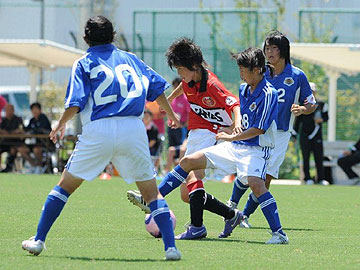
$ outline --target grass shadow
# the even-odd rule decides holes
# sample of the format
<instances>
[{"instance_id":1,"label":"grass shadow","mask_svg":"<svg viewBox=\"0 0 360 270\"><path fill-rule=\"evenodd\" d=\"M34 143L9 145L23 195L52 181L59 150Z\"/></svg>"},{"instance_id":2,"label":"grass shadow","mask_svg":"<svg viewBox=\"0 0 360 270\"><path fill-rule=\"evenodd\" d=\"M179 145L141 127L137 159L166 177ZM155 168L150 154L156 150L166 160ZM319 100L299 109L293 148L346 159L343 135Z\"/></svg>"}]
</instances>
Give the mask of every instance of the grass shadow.
<instances>
[{"instance_id":1,"label":"grass shadow","mask_svg":"<svg viewBox=\"0 0 360 270\"><path fill-rule=\"evenodd\" d=\"M308 228L283 228L284 231L319 231L321 230L316 230ZM254 230L252 229L259 230L269 230L269 227L252 227L249 229Z\"/></svg>"},{"instance_id":2,"label":"grass shadow","mask_svg":"<svg viewBox=\"0 0 360 270\"><path fill-rule=\"evenodd\" d=\"M257 244L262 244L260 245L266 244L262 241L249 241L237 239L231 239L225 238L227 239L211 238L205 238L200 241L206 241L215 242L219 241L220 242L231 242L240 243Z\"/></svg>"},{"instance_id":3,"label":"grass shadow","mask_svg":"<svg viewBox=\"0 0 360 270\"><path fill-rule=\"evenodd\" d=\"M44 257L55 258L53 257L68 259L72 260L87 261L92 261L111 262L167 262L163 259L136 259L116 258L104 258L90 257L70 256L42 256Z\"/></svg>"}]
</instances>

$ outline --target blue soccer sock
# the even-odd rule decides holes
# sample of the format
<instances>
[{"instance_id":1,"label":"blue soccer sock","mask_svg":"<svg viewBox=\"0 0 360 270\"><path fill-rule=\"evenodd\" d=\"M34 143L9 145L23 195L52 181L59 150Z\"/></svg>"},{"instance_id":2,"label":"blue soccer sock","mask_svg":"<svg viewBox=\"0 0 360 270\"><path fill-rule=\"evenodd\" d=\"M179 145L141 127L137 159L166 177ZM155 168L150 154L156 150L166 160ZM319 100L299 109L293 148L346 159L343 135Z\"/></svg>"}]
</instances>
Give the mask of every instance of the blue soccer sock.
<instances>
[{"instance_id":1,"label":"blue soccer sock","mask_svg":"<svg viewBox=\"0 0 360 270\"><path fill-rule=\"evenodd\" d=\"M185 181L188 175L188 173L183 170L180 166L181 165L177 165L175 168L168 173L166 175L158 186L159 191L163 197L164 197L183 183L185 183Z\"/></svg>"},{"instance_id":2,"label":"blue soccer sock","mask_svg":"<svg viewBox=\"0 0 360 270\"><path fill-rule=\"evenodd\" d=\"M241 198L248 188L249 186L242 184L238 178L236 178L234 182L232 194L230 200L231 201L237 204L238 204Z\"/></svg>"},{"instance_id":3,"label":"blue soccer sock","mask_svg":"<svg viewBox=\"0 0 360 270\"><path fill-rule=\"evenodd\" d=\"M59 186L55 186L51 191L48 196L44 204L41 216L38 225L35 240L39 240L44 241L51 227L61 212L67 200L70 195L63 189Z\"/></svg>"},{"instance_id":4,"label":"blue soccer sock","mask_svg":"<svg viewBox=\"0 0 360 270\"><path fill-rule=\"evenodd\" d=\"M248 217L252 214L254 213L257 208L259 204L258 198L251 192L249 195L248 200L245 206L243 211L243 215L247 216Z\"/></svg>"},{"instance_id":5,"label":"blue soccer sock","mask_svg":"<svg viewBox=\"0 0 360 270\"><path fill-rule=\"evenodd\" d=\"M270 192L265 192L267 193L262 194L258 199L259 202L264 215L265 216L272 231L273 232L279 232L282 234L286 234L282 231L282 227L280 221L276 202L274 198L271 194Z\"/></svg>"},{"instance_id":6,"label":"blue soccer sock","mask_svg":"<svg viewBox=\"0 0 360 270\"><path fill-rule=\"evenodd\" d=\"M157 199L159 200L152 201L149 205L151 212L151 214L153 217L160 230L165 247L165 251L170 247L175 247L175 243L173 226L168 206L165 200L166 199Z\"/></svg>"}]
</instances>

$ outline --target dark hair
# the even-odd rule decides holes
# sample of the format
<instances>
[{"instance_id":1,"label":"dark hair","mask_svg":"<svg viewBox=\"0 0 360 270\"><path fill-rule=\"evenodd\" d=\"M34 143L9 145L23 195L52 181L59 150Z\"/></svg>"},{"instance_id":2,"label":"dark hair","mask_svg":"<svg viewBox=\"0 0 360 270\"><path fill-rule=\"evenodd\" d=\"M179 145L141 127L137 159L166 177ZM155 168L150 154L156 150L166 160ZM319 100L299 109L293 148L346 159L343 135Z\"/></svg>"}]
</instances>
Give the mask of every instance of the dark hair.
<instances>
[{"instance_id":1,"label":"dark hair","mask_svg":"<svg viewBox=\"0 0 360 270\"><path fill-rule=\"evenodd\" d=\"M175 66L181 66L185 67L192 71L196 70L192 67L195 65L204 68L208 65L204 60L200 47L194 43L190 38L183 37L176 40L168 49L165 55L167 59L168 66L172 69Z\"/></svg>"},{"instance_id":2,"label":"dark hair","mask_svg":"<svg viewBox=\"0 0 360 270\"><path fill-rule=\"evenodd\" d=\"M249 69L249 70L253 70L256 67L260 68L260 73L263 74L266 72L266 67L267 65L270 71L270 75L273 76L273 67L265 62L265 56L262 50L258 48L251 47L237 54L231 54L233 59L237 61L238 66L242 66Z\"/></svg>"},{"instance_id":3,"label":"dark hair","mask_svg":"<svg viewBox=\"0 0 360 270\"><path fill-rule=\"evenodd\" d=\"M172 82L172 85L177 84L175 85L179 85L182 81L183 80L179 77L175 77Z\"/></svg>"},{"instance_id":4,"label":"dark hair","mask_svg":"<svg viewBox=\"0 0 360 270\"><path fill-rule=\"evenodd\" d=\"M35 107L37 107L40 111L41 109L41 104L37 102L33 103L30 105L30 110L31 110Z\"/></svg>"},{"instance_id":5,"label":"dark hair","mask_svg":"<svg viewBox=\"0 0 360 270\"><path fill-rule=\"evenodd\" d=\"M87 42L89 46L93 46L107 44L112 43L114 38L115 33L113 27L112 23L106 18L103 16L95 16L87 20L85 27L85 33L84 38L86 42Z\"/></svg>"},{"instance_id":6,"label":"dark hair","mask_svg":"<svg viewBox=\"0 0 360 270\"><path fill-rule=\"evenodd\" d=\"M265 53L265 46L270 45L274 45L278 47L280 51L280 57L284 59L285 59L285 63L287 63L291 64L290 53L290 42L286 36L280 32L276 30L269 33L266 38L264 43L263 50Z\"/></svg>"}]
</instances>

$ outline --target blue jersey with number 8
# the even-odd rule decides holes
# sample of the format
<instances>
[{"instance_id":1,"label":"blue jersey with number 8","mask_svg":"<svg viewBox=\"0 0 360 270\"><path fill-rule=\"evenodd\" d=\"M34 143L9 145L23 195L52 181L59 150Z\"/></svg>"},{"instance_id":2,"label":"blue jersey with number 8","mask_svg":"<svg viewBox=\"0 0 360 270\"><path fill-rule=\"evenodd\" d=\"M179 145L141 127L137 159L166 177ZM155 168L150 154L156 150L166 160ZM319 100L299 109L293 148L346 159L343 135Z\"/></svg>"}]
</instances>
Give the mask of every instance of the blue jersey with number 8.
<instances>
[{"instance_id":1,"label":"blue jersey with number 8","mask_svg":"<svg viewBox=\"0 0 360 270\"><path fill-rule=\"evenodd\" d=\"M73 66L65 100L65 109L76 106L80 108L79 112L81 116L82 125L98 119L116 116L141 116L144 110L146 100L153 101L167 89L170 85L158 74L143 62L134 54L122 51L111 44L90 47L85 55L76 61Z\"/></svg>"},{"instance_id":2,"label":"blue jersey with number 8","mask_svg":"<svg viewBox=\"0 0 360 270\"><path fill-rule=\"evenodd\" d=\"M277 128L276 121L278 110L278 97L277 92L271 84L264 78L257 85L255 90L251 94L249 85L245 83L240 85L239 92L240 106L240 110L242 118L242 127L244 131L251 128L255 128L263 130L264 134L259 135L250 139L237 141L233 141L233 143L251 146L269 147L274 149L275 143L275 135Z\"/></svg>"}]
</instances>

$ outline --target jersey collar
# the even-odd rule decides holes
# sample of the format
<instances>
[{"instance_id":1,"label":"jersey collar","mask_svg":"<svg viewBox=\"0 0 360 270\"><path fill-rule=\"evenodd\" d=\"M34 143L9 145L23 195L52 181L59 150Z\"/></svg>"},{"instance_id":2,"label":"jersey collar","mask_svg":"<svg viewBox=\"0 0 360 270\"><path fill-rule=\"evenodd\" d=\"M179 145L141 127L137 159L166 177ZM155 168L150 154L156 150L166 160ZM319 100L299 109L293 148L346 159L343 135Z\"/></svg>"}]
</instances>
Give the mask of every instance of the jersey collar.
<instances>
[{"instance_id":1,"label":"jersey collar","mask_svg":"<svg viewBox=\"0 0 360 270\"><path fill-rule=\"evenodd\" d=\"M291 76L292 72L292 65L289 63L288 62L285 66L283 71L279 74L273 77L271 77L269 69L270 68L266 68L266 71L265 76L267 79L271 79L273 78L282 76L284 74L290 74Z\"/></svg>"},{"instance_id":2,"label":"jersey collar","mask_svg":"<svg viewBox=\"0 0 360 270\"><path fill-rule=\"evenodd\" d=\"M112 44L105 44L103 45L93 46L89 48L88 48L87 52L91 52L104 51L113 50L115 46Z\"/></svg>"},{"instance_id":3,"label":"jersey collar","mask_svg":"<svg viewBox=\"0 0 360 270\"><path fill-rule=\"evenodd\" d=\"M252 94L251 96L254 97L258 97L262 91L262 90L264 87L266 83L265 76L263 78L258 84L255 90Z\"/></svg>"}]
</instances>

